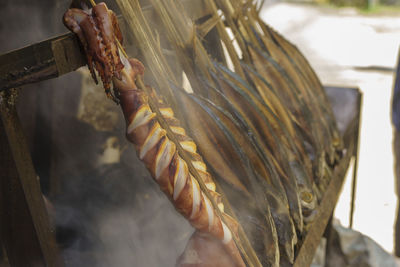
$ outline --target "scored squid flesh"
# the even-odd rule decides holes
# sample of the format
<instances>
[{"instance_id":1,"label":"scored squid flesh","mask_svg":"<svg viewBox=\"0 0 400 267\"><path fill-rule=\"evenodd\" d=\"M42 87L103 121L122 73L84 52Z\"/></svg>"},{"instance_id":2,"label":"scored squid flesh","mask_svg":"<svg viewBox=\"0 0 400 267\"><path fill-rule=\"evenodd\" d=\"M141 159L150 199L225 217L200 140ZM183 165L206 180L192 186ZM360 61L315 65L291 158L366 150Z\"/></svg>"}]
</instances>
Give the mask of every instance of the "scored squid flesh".
<instances>
[{"instance_id":1,"label":"scored squid flesh","mask_svg":"<svg viewBox=\"0 0 400 267\"><path fill-rule=\"evenodd\" d=\"M218 216L212 205L210 200L201 189L198 182L190 172L187 164L178 153L175 143L168 138L166 132L157 120L156 114L152 110L148 103L148 95L143 91L135 87L126 90L125 81L134 81L137 74L142 74L143 67L140 62L134 59L124 60L124 68L121 73L123 80L114 79L114 85L119 91L120 102L127 124L127 139L134 144L137 150L139 158L143 161L162 190L172 201L176 209L197 229L208 232L222 241L235 256L239 257L230 229L235 229L236 222L223 212L224 219L230 224L228 228ZM193 166L202 178L209 192L217 203L220 203L220 196L215 190L215 185L201 157L197 152L196 143L186 135L185 131L174 116L172 109L160 107L163 118L171 125L171 129L177 137L182 148L191 155Z\"/></svg>"}]
</instances>

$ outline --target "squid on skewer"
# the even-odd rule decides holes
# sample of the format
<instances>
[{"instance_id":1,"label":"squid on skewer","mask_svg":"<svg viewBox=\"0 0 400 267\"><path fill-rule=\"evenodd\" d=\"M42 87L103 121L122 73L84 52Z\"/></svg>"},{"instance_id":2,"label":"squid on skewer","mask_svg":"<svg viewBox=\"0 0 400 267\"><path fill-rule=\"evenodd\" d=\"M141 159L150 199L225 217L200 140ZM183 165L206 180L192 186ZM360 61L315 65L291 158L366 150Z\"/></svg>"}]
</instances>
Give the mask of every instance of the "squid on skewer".
<instances>
[{"instance_id":1,"label":"squid on skewer","mask_svg":"<svg viewBox=\"0 0 400 267\"><path fill-rule=\"evenodd\" d=\"M106 93L108 97L116 101L115 97L111 93L111 83L114 76L120 79L120 72L124 67L121 62L117 42L122 42L123 38L118 23L116 15L113 11L108 9L105 3L100 3L91 9L81 10L83 9L71 8L65 13L63 19L64 25L78 36L79 40L83 47L86 55L89 69L94 81L98 83L96 75L93 68L93 63L100 76Z\"/></svg>"},{"instance_id":2,"label":"squid on skewer","mask_svg":"<svg viewBox=\"0 0 400 267\"><path fill-rule=\"evenodd\" d=\"M96 77L92 67L93 62L102 79L107 95L118 99L124 114L127 125L127 139L135 145L139 158L143 161L160 188L170 199L178 211L198 230L208 233L222 241L224 247L237 266L245 266L239 251L232 236L237 236L237 222L223 211L223 207L219 195L215 190L215 185L201 157L197 152L196 144L186 134L175 117L173 111L162 103L158 103L161 115L168 125L178 141L178 145L167 136L167 131L160 125L158 116L149 104L149 96L142 90L137 87L135 81L138 76L143 75L144 69L143 65L136 59L128 59L119 53L116 40L122 40L118 25L115 19L115 15L103 2L89 10L69 9L64 16L64 24L72 31L77 34L86 52L89 66L93 77ZM178 151L177 146L181 146L189 156L191 162L185 161ZM195 176L200 177L206 186L206 192L201 188ZM111 81L114 87L114 96L111 95L110 88ZM197 173L196 176L187 165L192 165ZM218 212L212 202L218 203Z\"/></svg>"}]
</instances>

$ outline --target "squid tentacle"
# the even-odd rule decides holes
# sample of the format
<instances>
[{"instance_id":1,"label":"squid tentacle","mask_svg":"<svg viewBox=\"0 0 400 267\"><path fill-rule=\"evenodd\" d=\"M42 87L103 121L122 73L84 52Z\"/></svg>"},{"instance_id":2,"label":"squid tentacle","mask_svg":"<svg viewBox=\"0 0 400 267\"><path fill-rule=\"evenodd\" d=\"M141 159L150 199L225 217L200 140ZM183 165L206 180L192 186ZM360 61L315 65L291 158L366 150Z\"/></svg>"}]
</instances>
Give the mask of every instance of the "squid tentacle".
<instances>
[{"instance_id":1,"label":"squid tentacle","mask_svg":"<svg viewBox=\"0 0 400 267\"><path fill-rule=\"evenodd\" d=\"M74 9L70 9L64 14L63 19L64 25L78 36L79 40L82 45L84 49L88 64L89 70L93 79L94 80L97 85L98 83L97 77L96 75L93 68L93 57L91 53L89 53L88 49L88 43L84 34L79 24L84 19L86 19L89 14L84 11L80 9L72 8Z\"/></svg>"},{"instance_id":2,"label":"squid tentacle","mask_svg":"<svg viewBox=\"0 0 400 267\"><path fill-rule=\"evenodd\" d=\"M66 27L78 35L80 41L84 47L85 53L87 57L88 65L90 71L93 78L97 84L97 78L92 65L94 65L99 74L108 97L116 101L116 99L111 93L111 84L113 77L120 78L120 73L123 67L123 65L120 60L116 38L123 40L118 26L116 24L116 16L104 3L100 3L91 9L87 10L83 10L74 8L70 9L64 14L63 21Z\"/></svg>"}]
</instances>

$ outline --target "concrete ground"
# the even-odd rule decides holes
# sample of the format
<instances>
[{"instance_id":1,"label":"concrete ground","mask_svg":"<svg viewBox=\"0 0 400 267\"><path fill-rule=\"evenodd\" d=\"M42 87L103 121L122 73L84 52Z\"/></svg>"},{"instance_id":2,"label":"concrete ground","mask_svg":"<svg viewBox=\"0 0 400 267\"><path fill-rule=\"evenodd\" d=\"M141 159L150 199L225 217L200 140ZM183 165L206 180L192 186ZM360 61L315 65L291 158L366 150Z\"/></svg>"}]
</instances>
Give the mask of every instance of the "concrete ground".
<instances>
[{"instance_id":1,"label":"concrete ground","mask_svg":"<svg viewBox=\"0 0 400 267\"><path fill-rule=\"evenodd\" d=\"M396 65L397 55L400 42L400 14L391 13L386 15L362 14L354 9L339 9L302 4L277 3L265 6L261 13L264 20L298 46L308 59L325 85L333 85L355 87L359 87L364 96L360 142L360 149L356 203L353 228L371 237L389 252L393 252L393 227L396 202L394 191L393 160L391 143L392 139L392 128L390 118L391 99L394 69ZM348 226L350 206L350 187L351 177L348 176L336 210L336 216L344 226Z\"/></svg>"}]
</instances>

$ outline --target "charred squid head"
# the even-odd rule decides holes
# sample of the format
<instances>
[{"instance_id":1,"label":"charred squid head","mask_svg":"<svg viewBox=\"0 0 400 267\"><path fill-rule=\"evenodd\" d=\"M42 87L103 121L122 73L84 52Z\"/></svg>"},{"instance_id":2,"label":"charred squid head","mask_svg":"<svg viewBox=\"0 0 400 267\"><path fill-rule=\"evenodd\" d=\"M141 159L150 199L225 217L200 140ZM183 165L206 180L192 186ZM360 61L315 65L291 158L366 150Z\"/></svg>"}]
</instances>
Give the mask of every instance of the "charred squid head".
<instances>
[{"instance_id":1,"label":"charred squid head","mask_svg":"<svg viewBox=\"0 0 400 267\"><path fill-rule=\"evenodd\" d=\"M111 93L111 82L114 77L120 79L121 75L121 71L124 67L119 57L118 42L122 42L122 36L115 13L107 8L106 3L100 3L90 9L83 9L71 8L64 14L63 21L66 27L77 35L84 49L91 74L97 84L97 78L93 66L94 66L100 76L107 95L107 96L115 101L117 100Z\"/></svg>"}]
</instances>

